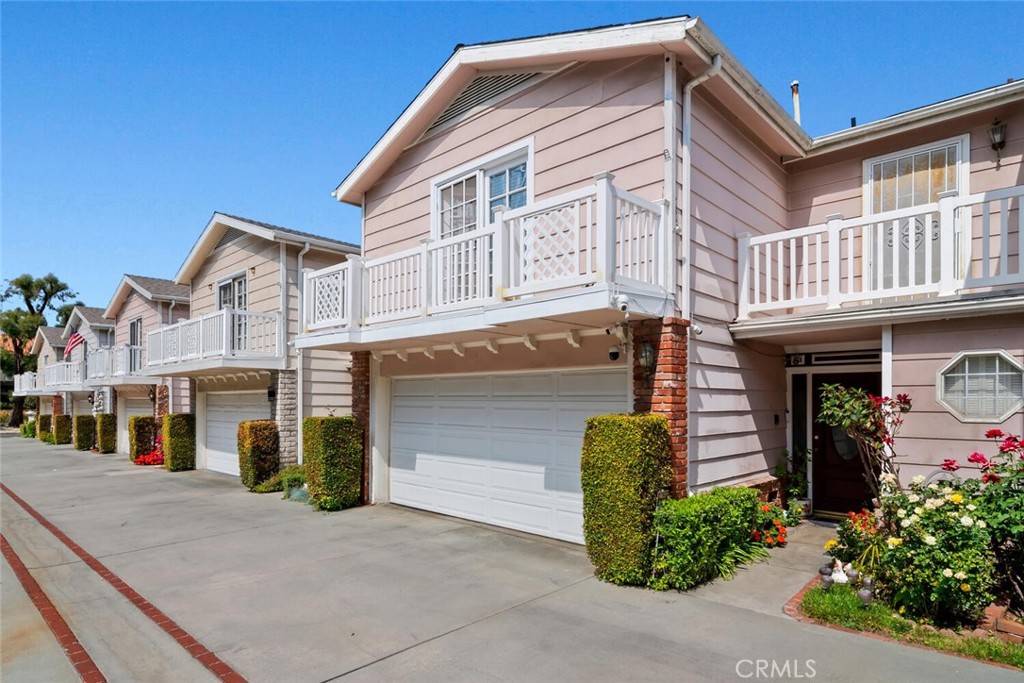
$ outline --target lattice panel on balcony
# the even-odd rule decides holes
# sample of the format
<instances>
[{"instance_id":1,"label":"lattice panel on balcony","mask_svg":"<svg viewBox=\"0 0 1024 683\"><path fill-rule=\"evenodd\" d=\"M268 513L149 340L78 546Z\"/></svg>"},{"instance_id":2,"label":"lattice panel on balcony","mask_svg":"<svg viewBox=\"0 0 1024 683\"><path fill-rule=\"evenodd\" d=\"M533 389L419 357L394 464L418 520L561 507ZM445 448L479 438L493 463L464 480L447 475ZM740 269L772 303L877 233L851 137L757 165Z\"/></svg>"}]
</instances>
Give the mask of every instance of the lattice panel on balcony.
<instances>
[{"instance_id":1,"label":"lattice panel on balcony","mask_svg":"<svg viewBox=\"0 0 1024 683\"><path fill-rule=\"evenodd\" d=\"M341 272L318 278L315 282L313 319L314 323L340 319L344 318L344 304L342 294L342 275Z\"/></svg>"},{"instance_id":2,"label":"lattice panel on balcony","mask_svg":"<svg viewBox=\"0 0 1024 683\"><path fill-rule=\"evenodd\" d=\"M572 277L579 273L579 204L575 203L540 214L523 218L520 223L520 252L522 280L524 284L557 280Z\"/></svg>"}]
</instances>

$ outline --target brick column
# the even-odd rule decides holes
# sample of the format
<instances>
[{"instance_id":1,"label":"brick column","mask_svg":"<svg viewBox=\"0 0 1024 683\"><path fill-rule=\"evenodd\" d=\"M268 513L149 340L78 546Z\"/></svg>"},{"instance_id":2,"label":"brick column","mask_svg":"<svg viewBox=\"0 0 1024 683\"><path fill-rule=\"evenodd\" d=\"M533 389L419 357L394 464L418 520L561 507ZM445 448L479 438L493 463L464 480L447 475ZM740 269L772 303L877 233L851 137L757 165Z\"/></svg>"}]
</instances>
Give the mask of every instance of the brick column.
<instances>
[{"instance_id":1,"label":"brick column","mask_svg":"<svg viewBox=\"0 0 1024 683\"><path fill-rule=\"evenodd\" d=\"M370 465L369 433L370 419L370 365L371 359L370 352L359 351L351 353L351 375L352 379L351 392L351 406L352 414L363 429L363 447L364 451L362 493L362 501L365 505L370 502L370 483L369 479Z\"/></svg>"},{"instance_id":2,"label":"brick column","mask_svg":"<svg viewBox=\"0 0 1024 683\"><path fill-rule=\"evenodd\" d=\"M634 411L664 415L668 419L672 451L672 468L671 495L675 497L686 496L688 470L687 447L687 379L686 373L688 321L676 318L665 318L630 322L634 352L633 365ZM648 369L640 366L640 349L644 343L650 343L654 350L654 366Z\"/></svg>"},{"instance_id":3,"label":"brick column","mask_svg":"<svg viewBox=\"0 0 1024 683\"><path fill-rule=\"evenodd\" d=\"M64 399L63 394L55 394L52 398L52 415L59 415L64 414Z\"/></svg>"},{"instance_id":4,"label":"brick column","mask_svg":"<svg viewBox=\"0 0 1024 683\"><path fill-rule=\"evenodd\" d=\"M164 384L159 384L154 387L155 393L155 417L158 423L162 425L163 417L169 413L169 387Z\"/></svg>"},{"instance_id":5,"label":"brick column","mask_svg":"<svg viewBox=\"0 0 1024 683\"><path fill-rule=\"evenodd\" d=\"M276 399L274 404L273 417L277 424L279 439L280 462L281 466L296 464L298 452L298 440L297 407L298 403L297 384L297 376L295 371L282 371L277 373L276 380Z\"/></svg>"}]
</instances>

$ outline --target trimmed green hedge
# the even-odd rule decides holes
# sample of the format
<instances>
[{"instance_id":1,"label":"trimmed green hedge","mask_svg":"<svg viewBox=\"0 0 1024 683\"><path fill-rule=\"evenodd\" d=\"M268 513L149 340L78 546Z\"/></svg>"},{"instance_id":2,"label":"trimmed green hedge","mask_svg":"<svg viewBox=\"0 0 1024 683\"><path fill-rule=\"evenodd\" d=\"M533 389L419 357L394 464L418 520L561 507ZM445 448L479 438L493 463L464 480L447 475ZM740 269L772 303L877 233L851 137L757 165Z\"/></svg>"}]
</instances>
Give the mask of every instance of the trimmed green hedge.
<instances>
[{"instance_id":1,"label":"trimmed green hedge","mask_svg":"<svg viewBox=\"0 0 1024 683\"><path fill-rule=\"evenodd\" d=\"M128 417L129 456L133 463L139 454L146 454L154 451L157 428L156 420L151 416L143 415Z\"/></svg>"},{"instance_id":2,"label":"trimmed green hedge","mask_svg":"<svg viewBox=\"0 0 1024 683\"><path fill-rule=\"evenodd\" d=\"M279 469L279 436L276 422L272 420L253 420L239 423L237 432L239 467L241 481L250 491L255 490L258 485L271 478Z\"/></svg>"},{"instance_id":3,"label":"trimmed green hedge","mask_svg":"<svg viewBox=\"0 0 1024 683\"><path fill-rule=\"evenodd\" d=\"M659 546L654 562L654 575L651 586L657 589L674 588L684 590L718 577L731 575L738 564L763 555L764 551L753 544L751 535L756 523L759 503L758 492L751 488L717 488L685 498L665 501L655 513L655 528L659 537Z\"/></svg>"},{"instance_id":4,"label":"trimmed green hedge","mask_svg":"<svg viewBox=\"0 0 1024 683\"><path fill-rule=\"evenodd\" d=\"M36 434L41 441L46 441L43 435L50 433L52 429L52 415L37 415Z\"/></svg>"},{"instance_id":5,"label":"trimmed green hedge","mask_svg":"<svg viewBox=\"0 0 1024 683\"><path fill-rule=\"evenodd\" d=\"M587 419L581 461L581 479L583 495L584 534L588 556L596 568L598 578L617 584L645 584L650 573L651 553L654 542L653 519L658 500L669 486L671 477L669 424L664 417L649 414L595 416Z\"/></svg>"},{"instance_id":6,"label":"trimmed green hedge","mask_svg":"<svg viewBox=\"0 0 1024 683\"><path fill-rule=\"evenodd\" d=\"M75 415L73 418L73 437L74 447L78 450L84 451L89 450L94 446L96 438L96 421L94 415Z\"/></svg>"},{"instance_id":7,"label":"trimmed green hedge","mask_svg":"<svg viewBox=\"0 0 1024 683\"><path fill-rule=\"evenodd\" d=\"M54 443L58 445L70 444L72 441L72 416L68 415L55 415L53 418L53 433Z\"/></svg>"},{"instance_id":8,"label":"trimmed green hedge","mask_svg":"<svg viewBox=\"0 0 1024 683\"><path fill-rule=\"evenodd\" d=\"M191 414L168 414L163 417L163 444L164 466L169 472L182 471L195 469L196 442L195 435L195 416Z\"/></svg>"},{"instance_id":9,"label":"trimmed green hedge","mask_svg":"<svg viewBox=\"0 0 1024 683\"><path fill-rule=\"evenodd\" d=\"M103 454L108 454L116 451L117 435L117 415L110 413L102 413L97 416L96 423L96 438L98 451Z\"/></svg>"},{"instance_id":10,"label":"trimmed green hedge","mask_svg":"<svg viewBox=\"0 0 1024 683\"><path fill-rule=\"evenodd\" d=\"M311 501L320 510L335 510L354 506L360 504L363 472L363 430L353 416L337 417L310 417L303 420L304 465L306 472L306 482Z\"/></svg>"}]
</instances>

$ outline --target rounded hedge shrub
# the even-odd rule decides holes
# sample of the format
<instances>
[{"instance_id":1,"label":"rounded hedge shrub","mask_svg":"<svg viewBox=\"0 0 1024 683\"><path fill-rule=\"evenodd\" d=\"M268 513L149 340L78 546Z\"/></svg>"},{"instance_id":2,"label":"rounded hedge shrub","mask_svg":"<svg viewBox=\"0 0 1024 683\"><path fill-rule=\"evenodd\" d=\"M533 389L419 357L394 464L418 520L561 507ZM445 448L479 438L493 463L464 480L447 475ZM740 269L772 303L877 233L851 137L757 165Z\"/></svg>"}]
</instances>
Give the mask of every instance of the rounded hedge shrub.
<instances>
[{"instance_id":1,"label":"rounded hedge shrub","mask_svg":"<svg viewBox=\"0 0 1024 683\"><path fill-rule=\"evenodd\" d=\"M650 571L653 540L653 517L658 500L668 488L671 476L669 427L665 417L649 414L595 416L587 420L581 460L581 477L583 496L584 534L588 556L596 568L598 578L617 584L645 584Z\"/></svg>"},{"instance_id":2,"label":"rounded hedge shrub","mask_svg":"<svg viewBox=\"0 0 1024 683\"><path fill-rule=\"evenodd\" d=\"M102 413L97 416L96 423L96 437L97 447L100 453L107 454L115 452L117 440L117 415L110 413Z\"/></svg>"},{"instance_id":3,"label":"rounded hedge shrub","mask_svg":"<svg viewBox=\"0 0 1024 683\"><path fill-rule=\"evenodd\" d=\"M191 414L168 414L163 417L163 444L164 466L169 472L182 471L195 469L195 457L196 453L195 436L195 416Z\"/></svg>"},{"instance_id":4,"label":"rounded hedge shrub","mask_svg":"<svg viewBox=\"0 0 1024 683\"><path fill-rule=\"evenodd\" d=\"M27 438L35 438L36 434L36 420L29 420L21 424L20 428L22 437Z\"/></svg>"},{"instance_id":5,"label":"rounded hedge shrub","mask_svg":"<svg viewBox=\"0 0 1024 683\"><path fill-rule=\"evenodd\" d=\"M279 436L276 422L272 420L253 420L239 423L237 432L239 467L241 482L251 491L274 475L279 468Z\"/></svg>"},{"instance_id":6,"label":"rounded hedge shrub","mask_svg":"<svg viewBox=\"0 0 1024 683\"><path fill-rule=\"evenodd\" d=\"M96 431L96 423L94 415L75 415L73 418L73 439L74 447L78 450L86 451L91 449L95 443Z\"/></svg>"},{"instance_id":7,"label":"rounded hedge shrub","mask_svg":"<svg viewBox=\"0 0 1024 683\"><path fill-rule=\"evenodd\" d=\"M311 501L319 510L336 510L358 505L361 499L363 468L363 430L353 416L337 417L311 417L303 419L303 440L306 481Z\"/></svg>"},{"instance_id":8,"label":"rounded hedge shrub","mask_svg":"<svg viewBox=\"0 0 1024 683\"><path fill-rule=\"evenodd\" d=\"M129 455L133 463L138 455L153 452L155 445L155 439L157 431L157 422L152 416L142 415L128 417Z\"/></svg>"},{"instance_id":9,"label":"rounded hedge shrub","mask_svg":"<svg viewBox=\"0 0 1024 683\"><path fill-rule=\"evenodd\" d=\"M53 435L54 443L58 445L70 444L72 441L72 416L68 415L55 415L53 418Z\"/></svg>"}]
</instances>

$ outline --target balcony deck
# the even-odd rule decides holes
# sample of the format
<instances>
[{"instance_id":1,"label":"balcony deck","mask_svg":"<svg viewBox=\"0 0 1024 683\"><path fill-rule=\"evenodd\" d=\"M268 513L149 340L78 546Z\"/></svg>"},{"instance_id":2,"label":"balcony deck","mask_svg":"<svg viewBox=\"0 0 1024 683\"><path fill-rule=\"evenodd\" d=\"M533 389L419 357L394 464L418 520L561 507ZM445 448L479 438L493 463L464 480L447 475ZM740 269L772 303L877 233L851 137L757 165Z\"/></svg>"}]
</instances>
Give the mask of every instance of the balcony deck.
<instances>
[{"instance_id":1,"label":"balcony deck","mask_svg":"<svg viewBox=\"0 0 1024 683\"><path fill-rule=\"evenodd\" d=\"M145 355L143 346L126 346L106 347L90 351L86 362L87 373L86 384L91 387L116 386L135 384L154 384L157 380L153 377L145 375Z\"/></svg>"},{"instance_id":2,"label":"balcony deck","mask_svg":"<svg viewBox=\"0 0 1024 683\"><path fill-rule=\"evenodd\" d=\"M780 317L808 321L808 326L827 324L826 320L891 315L894 307L929 305L975 299L989 302L985 306L997 308L1000 297L1009 297L1024 285L1024 185L964 196L948 193L935 203L854 218L831 215L825 223L756 237L745 234L739 236L739 309L733 332L745 338L780 328Z\"/></svg>"},{"instance_id":3,"label":"balcony deck","mask_svg":"<svg viewBox=\"0 0 1024 683\"><path fill-rule=\"evenodd\" d=\"M305 274L302 331L295 342L299 348L400 348L409 344L463 341L482 332L498 335L536 334L574 327L601 327L622 320L624 311L639 317L661 316L670 313L675 264L675 236L666 234L663 203L651 202L613 186L611 174L600 174L593 185L513 210L498 211L491 226L437 241L425 240L420 247L368 261L351 257L345 263Z\"/></svg>"},{"instance_id":4,"label":"balcony deck","mask_svg":"<svg viewBox=\"0 0 1024 683\"><path fill-rule=\"evenodd\" d=\"M147 377L200 375L225 370L243 371L284 369L286 363L282 317L280 313L264 313L223 309L150 331L147 335L144 373Z\"/></svg>"}]
</instances>

